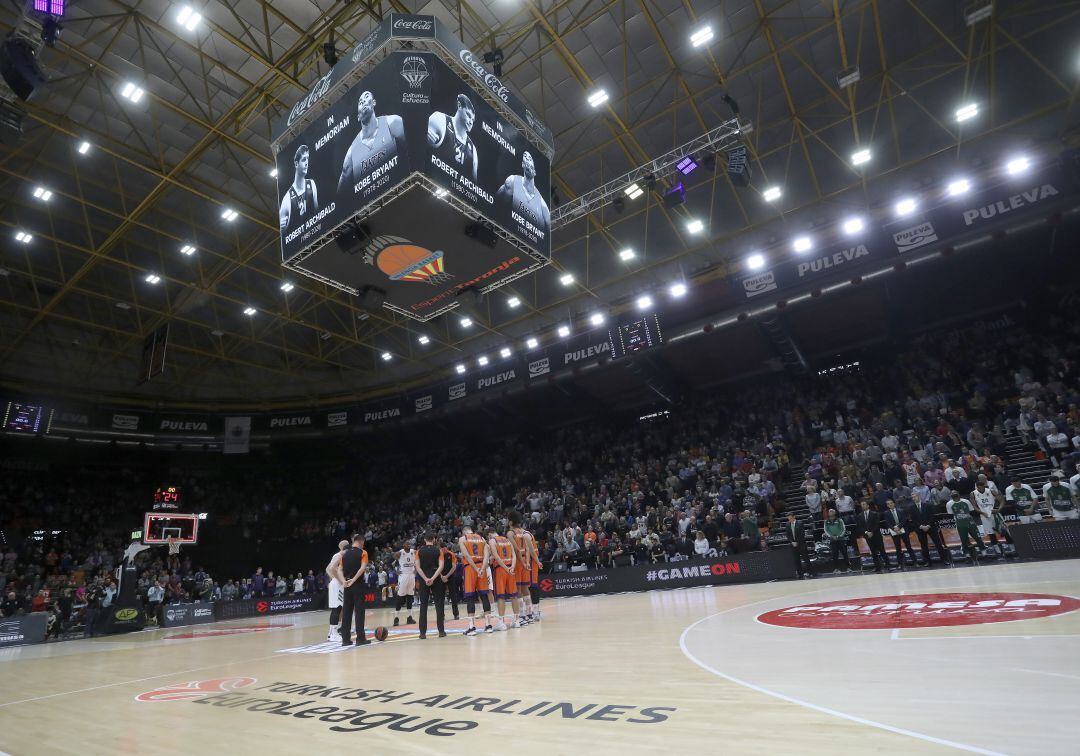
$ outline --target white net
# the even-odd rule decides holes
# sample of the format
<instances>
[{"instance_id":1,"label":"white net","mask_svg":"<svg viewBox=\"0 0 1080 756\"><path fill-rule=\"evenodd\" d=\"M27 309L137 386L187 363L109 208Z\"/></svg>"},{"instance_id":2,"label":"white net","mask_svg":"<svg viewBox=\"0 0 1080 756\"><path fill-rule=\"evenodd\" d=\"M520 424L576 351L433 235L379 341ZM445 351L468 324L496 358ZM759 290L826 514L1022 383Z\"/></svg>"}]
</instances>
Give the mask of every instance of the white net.
<instances>
[{"instance_id":1,"label":"white net","mask_svg":"<svg viewBox=\"0 0 1080 756\"><path fill-rule=\"evenodd\" d=\"M181 543L174 537L170 537L167 539L167 543L169 555L179 555L181 547Z\"/></svg>"}]
</instances>

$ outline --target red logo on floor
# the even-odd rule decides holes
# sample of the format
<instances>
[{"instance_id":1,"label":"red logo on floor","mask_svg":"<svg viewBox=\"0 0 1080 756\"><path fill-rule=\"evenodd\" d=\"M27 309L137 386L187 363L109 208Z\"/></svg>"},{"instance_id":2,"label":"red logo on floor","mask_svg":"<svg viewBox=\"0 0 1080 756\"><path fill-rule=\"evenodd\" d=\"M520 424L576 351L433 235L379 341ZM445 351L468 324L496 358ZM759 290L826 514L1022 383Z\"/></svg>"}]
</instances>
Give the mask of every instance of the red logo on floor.
<instances>
[{"instance_id":1,"label":"red logo on floor","mask_svg":"<svg viewBox=\"0 0 1080 756\"><path fill-rule=\"evenodd\" d=\"M231 678L221 678L175 684L143 693L135 697L136 702L156 702L181 700L199 698L209 693L220 692L228 692L254 684L258 680L250 677L235 677Z\"/></svg>"},{"instance_id":2,"label":"red logo on floor","mask_svg":"<svg viewBox=\"0 0 1080 756\"><path fill-rule=\"evenodd\" d=\"M988 593L935 593L870 597L803 605L765 612L755 618L762 623L784 627L818 629L884 629L957 626L1043 618L1080 609L1080 600L1071 597L1045 594L992 592Z\"/></svg>"},{"instance_id":3,"label":"red logo on floor","mask_svg":"<svg viewBox=\"0 0 1080 756\"><path fill-rule=\"evenodd\" d=\"M236 626L227 628L199 630L192 630L162 637L165 640L224 636L280 630L290 628L293 624L276 624L274 625Z\"/></svg>"}]
</instances>

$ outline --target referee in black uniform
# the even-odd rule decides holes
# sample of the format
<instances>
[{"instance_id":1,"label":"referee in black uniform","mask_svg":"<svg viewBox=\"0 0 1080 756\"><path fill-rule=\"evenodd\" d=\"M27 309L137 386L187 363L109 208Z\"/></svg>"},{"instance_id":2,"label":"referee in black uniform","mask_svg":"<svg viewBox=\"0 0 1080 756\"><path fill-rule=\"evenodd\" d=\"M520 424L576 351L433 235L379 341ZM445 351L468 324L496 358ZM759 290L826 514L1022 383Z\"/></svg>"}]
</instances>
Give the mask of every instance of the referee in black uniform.
<instances>
[{"instance_id":1,"label":"referee in black uniform","mask_svg":"<svg viewBox=\"0 0 1080 756\"><path fill-rule=\"evenodd\" d=\"M444 561L441 549L435 546L435 533L428 531L423 536L424 546L418 551L416 569L420 578L419 589L420 603L419 636L422 640L426 637L428 604L434 602L439 637L446 637L444 623L446 586L441 577Z\"/></svg>"},{"instance_id":2,"label":"referee in black uniform","mask_svg":"<svg viewBox=\"0 0 1080 756\"><path fill-rule=\"evenodd\" d=\"M342 646L353 645L351 631L354 611L356 620L357 632L356 646L370 643L365 634L365 606L364 592L366 585L362 575L367 566L367 555L363 548L364 544L364 537L359 533L352 535L352 546L343 555L341 561L341 570L344 576L338 579L344 584L343 613L341 628Z\"/></svg>"}]
</instances>

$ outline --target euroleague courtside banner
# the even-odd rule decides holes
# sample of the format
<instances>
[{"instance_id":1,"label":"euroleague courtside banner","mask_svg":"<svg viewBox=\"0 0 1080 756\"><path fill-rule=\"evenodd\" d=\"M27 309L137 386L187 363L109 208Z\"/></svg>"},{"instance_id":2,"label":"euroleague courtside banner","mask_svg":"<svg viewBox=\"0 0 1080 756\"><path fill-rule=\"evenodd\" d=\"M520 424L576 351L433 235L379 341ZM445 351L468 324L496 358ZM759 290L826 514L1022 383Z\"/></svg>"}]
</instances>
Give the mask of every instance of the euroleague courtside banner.
<instances>
[{"instance_id":1,"label":"euroleague courtside banner","mask_svg":"<svg viewBox=\"0 0 1080 756\"><path fill-rule=\"evenodd\" d=\"M4 618L0 618L0 647L38 643L43 642L46 637L48 613L44 612L36 612L27 615Z\"/></svg>"},{"instance_id":2,"label":"euroleague courtside banner","mask_svg":"<svg viewBox=\"0 0 1080 756\"><path fill-rule=\"evenodd\" d=\"M696 561L636 565L609 570L557 573L541 576L539 589L542 595L548 597L586 595L754 582L794 578L796 571L790 548L779 548L766 551L752 552L727 557Z\"/></svg>"},{"instance_id":3,"label":"euroleague courtside banner","mask_svg":"<svg viewBox=\"0 0 1080 756\"><path fill-rule=\"evenodd\" d=\"M315 610L319 608L319 596L311 594L303 594L298 596L287 596L214 602L214 617L219 620L245 618L294 612Z\"/></svg>"},{"instance_id":4,"label":"euroleague courtside banner","mask_svg":"<svg viewBox=\"0 0 1080 756\"><path fill-rule=\"evenodd\" d=\"M283 260L288 262L415 172L422 173L464 203L546 257L550 254L549 161L516 127L503 118L442 60L428 52L400 52L389 55L279 151L277 156L279 219ZM406 221L388 222L381 209L375 236L363 251L362 269L376 266L386 276L373 276L370 281L336 274L333 279L352 286L416 280L449 273L443 255L462 243L463 218L455 211L455 227L425 241L413 236L430 218L413 205ZM424 249L416 259L403 259L399 251L384 259L380 248L391 245ZM446 203L434 203L428 212L450 211ZM451 275L467 275L458 260ZM352 264L361 262L351 255L346 255Z\"/></svg>"}]
</instances>

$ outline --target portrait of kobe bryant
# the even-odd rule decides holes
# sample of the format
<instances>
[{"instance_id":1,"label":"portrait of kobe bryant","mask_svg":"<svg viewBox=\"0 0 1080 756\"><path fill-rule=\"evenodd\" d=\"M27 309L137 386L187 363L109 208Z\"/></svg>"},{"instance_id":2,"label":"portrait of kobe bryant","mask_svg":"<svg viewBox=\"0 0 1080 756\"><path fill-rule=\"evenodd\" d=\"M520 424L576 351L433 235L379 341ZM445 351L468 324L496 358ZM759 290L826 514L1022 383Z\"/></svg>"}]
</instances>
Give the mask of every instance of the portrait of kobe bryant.
<instances>
[{"instance_id":1,"label":"portrait of kobe bryant","mask_svg":"<svg viewBox=\"0 0 1080 756\"><path fill-rule=\"evenodd\" d=\"M307 178L310 165L310 151L307 145L300 145L294 153L294 176L293 181L288 190L282 198L279 210L279 225L281 230L288 228L290 224L297 223L317 212L319 208L317 187L314 181Z\"/></svg>"},{"instance_id":2,"label":"portrait of kobe bryant","mask_svg":"<svg viewBox=\"0 0 1080 756\"><path fill-rule=\"evenodd\" d=\"M429 116L427 138L433 153L457 170L468 176L475 182L477 178L478 157L474 142L469 135L475 121L475 108L470 98L464 94L458 94L456 98L456 111L452 117L444 112L436 111Z\"/></svg>"},{"instance_id":3,"label":"portrait of kobe bryant","mask_svg":"<svg viewBox=\"0 0 1080 756\"><path fill-rule=\"evenodd\" d=\"M337 189L339 195L395 156L399 156L399 160L407 162L408 154L402 118L397 115L376 116L376 100L372 92L366 90L359 95L357 109L360 131L353 140L345 155ZM403 169L409 170L407 163Z\"/></svg>"},{"instance_id":4,"label":"portrait of kobe bryant","mask_svg":"<svg viewBox=\"0 0 1080 756\"><path fill-rule=\"evenodd\" d=\"M522 156L522 174L509 175L497 192L496 200L505 211L513 211L547 234L550 226L550 215L548 206L542 192L535 184L536 170L535 160L527 149Z\"/></svg>"}]
</instances>

